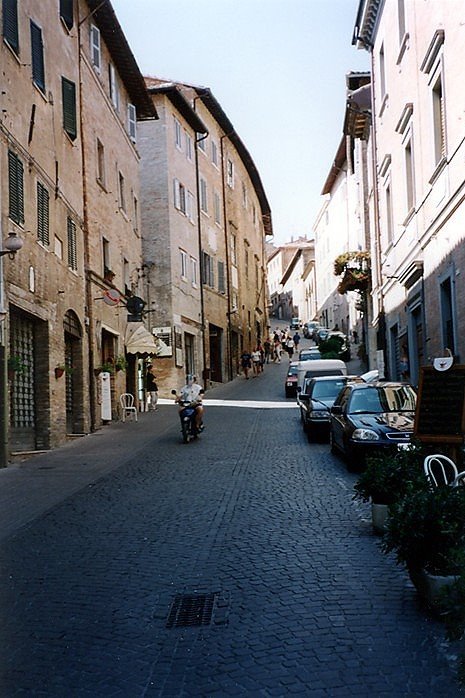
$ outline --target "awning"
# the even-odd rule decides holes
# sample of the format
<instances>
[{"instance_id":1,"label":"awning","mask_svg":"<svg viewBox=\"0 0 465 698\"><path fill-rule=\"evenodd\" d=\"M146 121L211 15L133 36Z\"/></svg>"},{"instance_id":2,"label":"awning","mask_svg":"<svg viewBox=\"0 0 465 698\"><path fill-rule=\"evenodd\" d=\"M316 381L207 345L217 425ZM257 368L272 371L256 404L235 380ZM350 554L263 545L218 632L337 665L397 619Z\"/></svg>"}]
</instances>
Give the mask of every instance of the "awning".
<instances>
[{"instance_id":1,"label":"awning","mask_svg":"<svg viewBox=\"0 0 465 698\"><path fill-rule=\"evenodd\" d=\"M150 354L155 355L157 352L157 345L154 337L145 327L142 323L131 323L127 328L125 344L127 353L134 354Z\"/></svg>"}]
</instances>

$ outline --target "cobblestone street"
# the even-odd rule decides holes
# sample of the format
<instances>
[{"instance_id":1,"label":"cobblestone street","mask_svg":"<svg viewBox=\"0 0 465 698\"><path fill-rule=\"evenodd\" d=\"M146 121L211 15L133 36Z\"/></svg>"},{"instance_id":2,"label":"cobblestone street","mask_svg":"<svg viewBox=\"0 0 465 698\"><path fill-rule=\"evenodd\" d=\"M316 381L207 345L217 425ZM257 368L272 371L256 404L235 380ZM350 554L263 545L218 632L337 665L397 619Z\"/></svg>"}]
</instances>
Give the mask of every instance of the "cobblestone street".
<instances>
[{"instance_id":1,"label":"cobblestone street","mask_svg":"<svg viewBox=\"0 0 465 698\"><path fill-rule=\"evenodd\" d=\"M405 572L379 551L379 540L372 533L368 507L352 502L352 488L357 476L347 472L343 461L330 454L327 443L309 444L302 430L294 400L284 398L285 362L267 366L263 375L248 381L240 378L207 394L216 403L207 407L205 434L195 443L182 445L175 406L162 404L157 412L140 415L139 423L116 424L50 454L44 454L0 474L6 519L2 528L1 632L1 696L90 696L152 697L295 696L461 696L454 674L454 651L445 640L443 627L425 613ZM205 605L205 625L167 628L168 617L176 596L182 595L183 609L194 603ZM272 409L230 405L230 401L279 401L283 405ZM43 496L42 510L32 507Z\"/></svg>"}]
</instances>

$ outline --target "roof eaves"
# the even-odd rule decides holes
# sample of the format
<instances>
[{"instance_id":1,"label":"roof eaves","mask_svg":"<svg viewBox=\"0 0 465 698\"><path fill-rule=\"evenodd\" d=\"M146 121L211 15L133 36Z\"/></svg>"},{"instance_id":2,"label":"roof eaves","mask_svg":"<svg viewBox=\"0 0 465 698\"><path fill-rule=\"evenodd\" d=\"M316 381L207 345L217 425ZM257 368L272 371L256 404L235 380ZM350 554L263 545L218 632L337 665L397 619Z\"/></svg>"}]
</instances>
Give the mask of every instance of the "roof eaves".
<instances>
[{"instance_id":1,"label":"roof eaves","mask_svg":"<svg viewBox=\"0 0 465 698\"><path fill-rule=\"evenodd\" d=\"M149 94L164 94L192 128L197 133L205 134L209 131L197 114L174 83L154 86L150 86L150 79L146 77L146 82Z\"/></svg>"},{"instance_id":2,"label":"roof eaves","mask_svg":"<svg viewBox=\"0 0 465 698\"><path fill-rule=\"evenodd\" d=\"M157 119L158 117L154 104L146 88L143 76L140 72L136 61L114 11L110 0L103 2L99 0L86 0L91 12L91 19L98 27L112 59L132 102L136 108L137 117L142 120L149 119Z\"/></svg>"},{"instance_id":3,"label":"roof eaves","mask_svg":"<svg viewBox=\"0 0 465 698\"><path fill-rule=\"evenodd\" d=\"M330 193L339 174L345 162L347 157L346 152L346 136L344 135L341 140L336 156L321 193L323 195Z\"/></svg>"},{"instance_id":4,"label":"roof eaves","mask_svg":"<svg viewBox=\"0 0 465 698\"><path fill-rule=\"evenodd\" d=\"M260 203L265 235L271 236L273 235L271 211L260 176L253 160L249 152L235 130L233 125L214 96L209 88L204 88L194 87L194 89L203 103L221 127L224 132L236 149L249 175Z\"/></svg>"}]
</instances>

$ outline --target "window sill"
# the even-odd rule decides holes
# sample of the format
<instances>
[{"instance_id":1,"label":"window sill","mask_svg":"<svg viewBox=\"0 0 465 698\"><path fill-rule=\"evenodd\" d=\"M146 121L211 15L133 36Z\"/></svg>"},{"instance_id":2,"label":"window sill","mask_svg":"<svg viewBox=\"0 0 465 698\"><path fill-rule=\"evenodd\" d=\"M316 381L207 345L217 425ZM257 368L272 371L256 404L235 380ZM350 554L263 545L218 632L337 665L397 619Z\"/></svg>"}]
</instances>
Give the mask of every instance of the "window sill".
<instances>
[{"instance_id":1,"label":"window sill","mask_svg":"<svg viewBox=\"0 0 465 698\"><path fill-rule=\"evenodd\" d=\"M98 178L96 180L101 189L106 193L108 193L108 191L107 189L104 181Z\"/></svg>"},{"instance_id":2,"label":"window sill","mask_svg":"<svg viewBox=\"0 0 465 698\"><path fill-rule=\"evenodd\" d=\"M378 116L381 118L385 110L389 100L389 94L387 93L385 93L382 100Z\"/></svg>"},{"instance_id":3,"label":"window sill","mask_svg":"<svg viewBox=\"0 0 465 698\"><path fill-rule=\"evenodd\" d=\"M404 35L400 45L399 52L396 63L398 66L402 61L403 57L406 51L409 47L409 34L407 31Z\"/></svg>"},{"instance_id":4,"label":"window sill","mask_svg":"<svg viewBox=\"0 0 465 698\"><path fill-rule=\"evenodd\" d=\"M416 210L414 206L412 207L411 207L407 214L407 215L402 224L405 228L407 227L413 218L415 214Z\"/></svg>"},{"instance_id":5,"label":"window sill","mask_svg":"<svg viewBox=\"0 0 465 698\"><path fill-rule=\"evenodd\" d=\"M428 179L429 184L433 185L447 165L447 159L444 155L436 166L436 167L431 176L429 180Z\"/></svg>"}]
</instances>

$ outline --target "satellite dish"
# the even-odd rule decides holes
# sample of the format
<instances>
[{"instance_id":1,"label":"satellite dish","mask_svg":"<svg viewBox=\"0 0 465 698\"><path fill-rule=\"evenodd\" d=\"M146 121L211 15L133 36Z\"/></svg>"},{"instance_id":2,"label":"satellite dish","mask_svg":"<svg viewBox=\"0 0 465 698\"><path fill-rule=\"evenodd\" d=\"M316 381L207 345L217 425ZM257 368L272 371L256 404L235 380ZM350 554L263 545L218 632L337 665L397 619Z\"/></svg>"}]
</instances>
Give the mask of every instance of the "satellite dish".
<instances>
[{"instance_id":1,"label":"satellite dish","mask_svg":"<svg viewBox=\"0 0 465 698\"><path fill-rule=\"evenodd\" d=\"M118 291L114 289L103 290L103 299L106 304L113 307L118 305L121 299L120 295Z\"/></svg>"}]
</instances>

